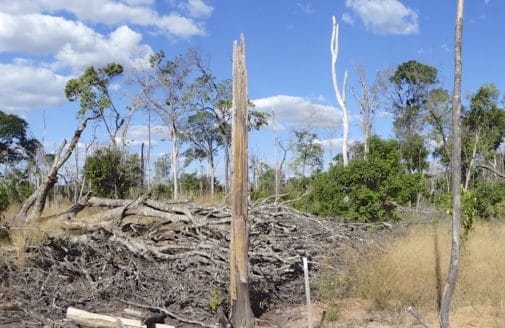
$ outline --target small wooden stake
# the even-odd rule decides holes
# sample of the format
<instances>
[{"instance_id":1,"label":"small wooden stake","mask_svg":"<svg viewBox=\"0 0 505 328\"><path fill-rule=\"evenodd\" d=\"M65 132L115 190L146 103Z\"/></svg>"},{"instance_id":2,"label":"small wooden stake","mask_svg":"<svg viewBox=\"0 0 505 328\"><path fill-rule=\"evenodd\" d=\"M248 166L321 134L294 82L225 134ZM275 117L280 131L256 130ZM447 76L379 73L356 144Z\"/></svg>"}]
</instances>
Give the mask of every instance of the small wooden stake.
<instances>
[{"instance_id":1,"label":"small wooden stake","mask_svg":"<svg viewBox=\"0 0 505 328\"><path fill-rule=\"evenodd\" d=\"M309 275L307 258L303 256L303 266L305 281L305 288L306 298L307 308L308 324L308 328L312 328L313 327L312 322L311 299L310 292Z\"/></svg>"}]
</instances>

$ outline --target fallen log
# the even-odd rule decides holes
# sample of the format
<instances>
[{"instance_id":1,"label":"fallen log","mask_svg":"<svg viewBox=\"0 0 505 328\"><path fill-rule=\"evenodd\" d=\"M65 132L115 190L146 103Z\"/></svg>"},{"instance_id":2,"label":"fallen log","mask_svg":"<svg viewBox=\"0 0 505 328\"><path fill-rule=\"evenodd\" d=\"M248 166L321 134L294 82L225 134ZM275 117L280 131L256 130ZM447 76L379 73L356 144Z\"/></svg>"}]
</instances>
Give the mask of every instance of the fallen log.
<instances>
[{"instance_id":1,"label":"fallen log","mask_svg":"<svg viewBox=\"0 0 505 328\"><path fill-rule=\"evenodd\" d=\"M109 315L98 314L86 311L71 307L67 308L66 317L67 319L76 323L82 325L90 327L103 328L147 328L147 325L143 324L141 320L109 316ZM175 326L157 323L154 328L175 328Z\"/></svg>"}]
</instances>

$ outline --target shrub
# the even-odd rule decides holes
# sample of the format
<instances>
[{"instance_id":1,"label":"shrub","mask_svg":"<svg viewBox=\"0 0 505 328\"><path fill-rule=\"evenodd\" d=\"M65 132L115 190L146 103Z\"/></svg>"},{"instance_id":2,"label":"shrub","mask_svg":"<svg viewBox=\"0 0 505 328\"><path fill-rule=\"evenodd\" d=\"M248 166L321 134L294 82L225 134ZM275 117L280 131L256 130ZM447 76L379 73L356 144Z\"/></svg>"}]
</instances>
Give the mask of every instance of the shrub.
<instances>
[{"instance_id":1,"label":"shrub","mask_svg":"<svg viewBox=\"0 0 505 328\"><path fill-rule=\"evenodd\" d=\"M417 194L424 191L425 186L422 174L409 174L401 162L397 141L391 140L383 140L378 137L372 137L370 141L370 152L367 159L352 159L347 167L340 165L331 167L328 172L319 174L314 178L313 189L308 199L309 209L312 213L325 216L342 215L347 218L367 222L388 219L397 219L394 210L397 204L403 204L415 201Z\"/></svg>"},{"instance_id":2,"label":"shrub","mask_svg":"<svg viewBox=\"0 0 505 328\"><path fill-rule=\"evenodd\" d=\"M131 188L138 187L140 179L140 161L137 155L130 155L115 148L109 147L98 149L93 155L87 158L84 168L84 173L86 180L90 182L93 194L100 197L117 198L123 198L127 196Z\"/></svg>"}]
</instances>

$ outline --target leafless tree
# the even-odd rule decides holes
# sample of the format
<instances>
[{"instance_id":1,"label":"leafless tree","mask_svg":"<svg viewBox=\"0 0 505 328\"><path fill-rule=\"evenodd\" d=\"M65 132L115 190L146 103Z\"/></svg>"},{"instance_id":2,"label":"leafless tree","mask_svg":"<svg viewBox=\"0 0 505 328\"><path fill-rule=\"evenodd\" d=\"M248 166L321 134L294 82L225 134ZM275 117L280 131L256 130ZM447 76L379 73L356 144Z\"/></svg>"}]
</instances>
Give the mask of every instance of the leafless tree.
<instances>
[{"instance_id":1,"label":"leafless tree","mask_svg":"<svg viewBox=\"0 0 505 328\"><path fill-rule=\"evenodd\" d=\"M361 91L358 95L353 87L352 92L360 107L361 128L363 132L364 156L366 158L369 151L369 146L368 141L371 135L374 121L377 110L380 106L382 99L382 95L386 88L389 72L387 69L378 71L375 79L371 86L368 83L366 76L366 72L364 68L359 65L356 70L359 80Z\"/></svg>"},{"instance_id":2,"label":"leafless tree","mask_svg":"<svg viewBox=\"0 0 505 328\"><path fill-rule=\"evenodd\" d=\"M339 24L337 24L335 16L332 17L333 23L332 34L330 47L332 59L332 79L335 93L338 104L342 111L343 115L342 119L343 127L343 137L342 148L343 162L344 166L348 166L348 146L349 124L349 116L346 101L346 88L348 76L347 71L345 71L343 81L342 90L339 89L336 70L336 66L338 57L339 45Z\"/></svg>"}]
</instances>

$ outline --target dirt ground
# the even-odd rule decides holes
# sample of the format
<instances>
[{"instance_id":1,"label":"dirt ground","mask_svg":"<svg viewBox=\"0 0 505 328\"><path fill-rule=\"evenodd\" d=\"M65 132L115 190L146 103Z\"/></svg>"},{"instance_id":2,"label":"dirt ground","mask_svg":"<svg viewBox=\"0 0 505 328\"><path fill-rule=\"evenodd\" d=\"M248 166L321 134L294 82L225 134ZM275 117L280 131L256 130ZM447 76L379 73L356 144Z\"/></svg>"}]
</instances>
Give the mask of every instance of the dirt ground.
<instances>
[{"instance_id":1,"label":"dirt ground","mask_svg":"<svg viewBox=\"0 0 505 328\"><path fill-rule=\"evenodd\" d=\"M355 298L341 300L339 317L336 321L322 324L323 317L325 314L325 305L320 303L313 304L312 308L313 328L381 328L424 327L413 316L407 313L395 314L384 312L372 311L370 302L366 300ZM473 308L475 307L464 307L451 312L451 326L459 328L472 328L476 327L483 328L501 328L505 327L505 317L500 317L497 310L489 307ZM274 327L285 328L307 328L307 309L305 305L300 306L274 310L263 315L258 322L260 328ZM438 327L437 313L432 312L422 316L429 327Z\"/></svg>"}]
</instances>

